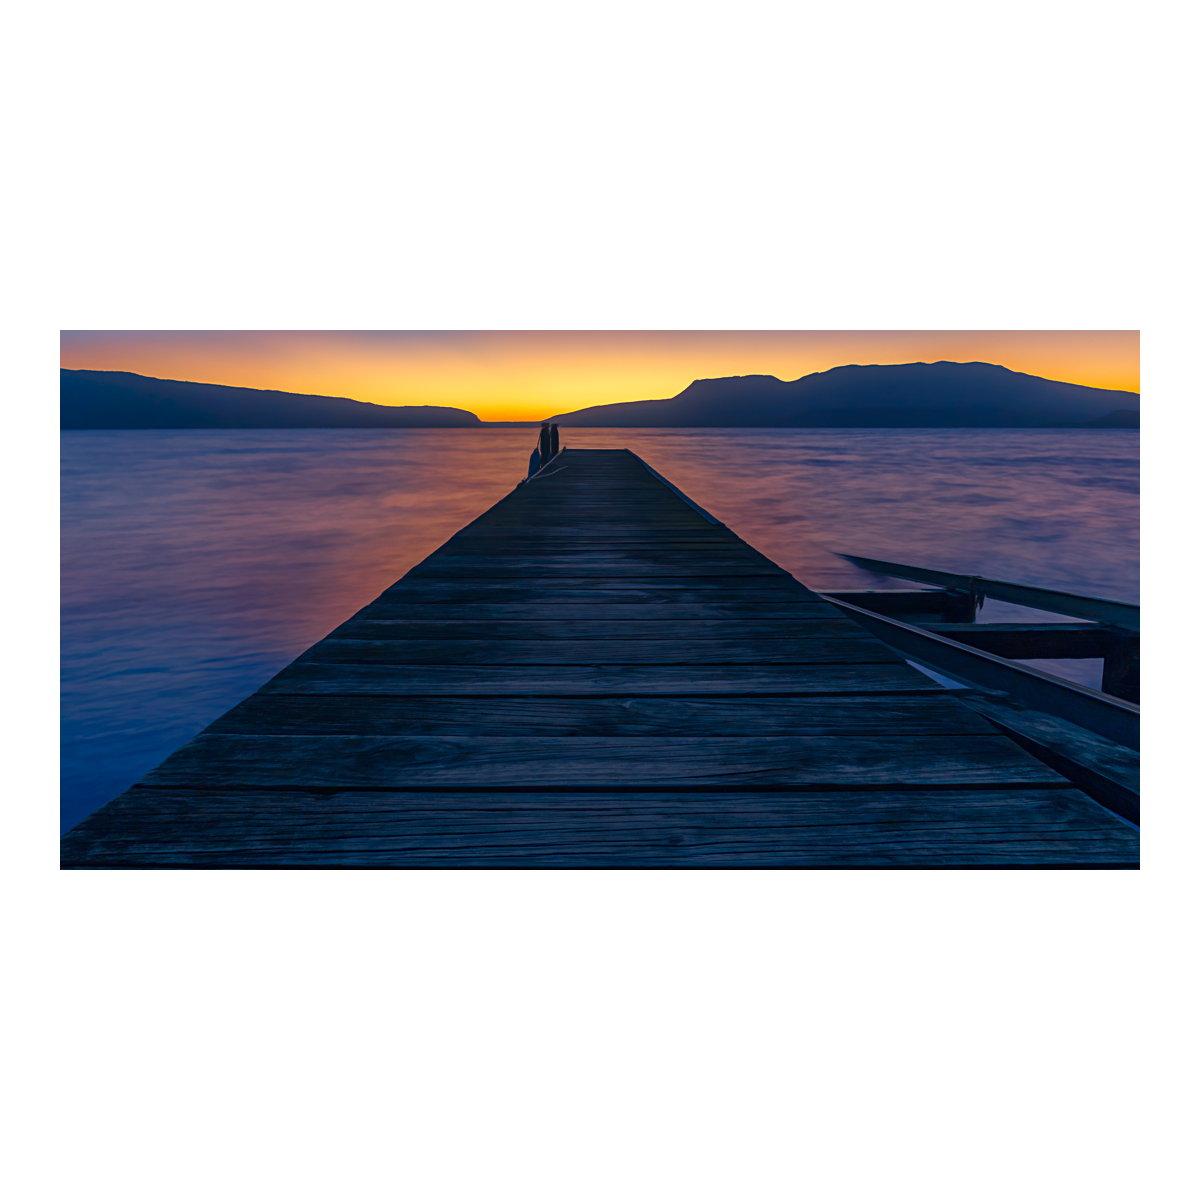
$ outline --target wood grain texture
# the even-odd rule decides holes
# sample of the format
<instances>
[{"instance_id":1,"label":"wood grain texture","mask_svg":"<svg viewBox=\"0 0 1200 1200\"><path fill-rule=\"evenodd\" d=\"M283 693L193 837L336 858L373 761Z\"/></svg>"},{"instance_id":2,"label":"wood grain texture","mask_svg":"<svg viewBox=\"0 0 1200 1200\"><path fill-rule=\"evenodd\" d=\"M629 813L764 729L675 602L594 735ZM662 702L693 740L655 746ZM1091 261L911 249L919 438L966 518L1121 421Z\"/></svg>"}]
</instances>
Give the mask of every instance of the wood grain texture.
<instances>
[{"instance_id":1,"label":"wood grain texture","mask_svg":"<svg viewBox=\"0 0 1200 1200\"><path fill-rule=\"evenodd\" d=\"M64 839L64 864L82 868L312 867L409 869L808 868L1133 867L1137 862L1136 832L1074 789L802 793L535 793L527 794L180 790L136 787L95 815L87 837L79 828Z\"/></svg>"},{"instance_id":2,"label":"wood grain texture","mask_svg":"<svg viewBox=\"0 0 1200 1200\"><path fill-rule=\"evenodd\" d=\"M620 737L663 736L690 737L818 736L831 738L846 735L880 737L939 735L993 735L992 724L944 693L923 696L877 695L841 695L810 697L660 697L641 695L599 698L516 696L436 696L292 695L260 692L248 698L207 728L209 733L273 735L453 735L499 737L525 736L533 728L543 735Z\"/></svg>"},{"instance_id":3,"label":"wood grain texture","mask_svg":"<svg viewBox=\"0 0 1200 1200\"><path fill-rule=\"evenodd\" d=\"M516 671L510 666L435 664L328 664L301 657L265 684L258 694L380 695L563 696L589 695L700 696L772 696L888 693L943 693L942 687L928 677L904 664L666 664L526 664Z\"/></svg>"},{"instance_id":4,"label":"wood grain texture","mask_svg":"<svg viewBox=\"0 0 1200 1200\"><path fill-rule=\"evenodd\" d=\"M563 623L581 619L632 622L649 627L656 621L707 621L729 619L777 622L828 618L838 612L832 606L741 598L736 593L728 600L712 597L706 601L689 603L664 596L648 597L641 602L619 601L605 602L613 594L606 591L600 599L590 598L586 591L568 595L557 594L544 602L537 600L518 602L491 599L387 601L376 601L359 611L355 619L370 620L430 620L453 621L476 620L518 620Z\"/></svg>"},{"instance_id":5,"label":"wood grain texture","mask_svg":"<svg viewBox=\"0 0 1200 1200\"><path fill-rule=\"evenodd\" d=\"M639 602L643 599L687 603L753 598L778 603L828 603L787 575L767 575L729 580L672 576L653 579L617 577L610 581L574 575L568 571L533 577L496 579L482 574L473 579L445 581L407 574L379 597L379 602L435 601L440 598L521 599L583 598L590 594L622 602Z\"/></svg>"},{"instance_id":6,"label":"wood grain texture","mask_svg":"<svg viewBox=\"0 0 1200 1200\"><path fill-rule=\"evenodd\" d=\"M1004 736L810 737L632 737L310 736L229 735L205 732L197 736L144 778L148 785L196 786L433 787L629 787L824 786L1053 784L1066 781Z\"/></svg>"},{"instance_id":7,"label":"wood grain texture","mask_svg":"<svg viewBox=\"0 0 1200 1200\"><path fill-rule=\"evenodd\" d=\"M780 568L774 570L734 559L696 558L691 561L652 561L630 557L623 559L569 561L565 557L557 561L540 560L532 557L499 556L485 568L472 561L450 559L426 564L410 573L409 578L424 580L470 581L484 575L493 579L535 579L554 576L569 570L571 577L582 580L628 579L652 582L661 579L701 581L711 578L731 580L785 577Z\"/></svg>"},{"instance_id":8,"label":"wood grain texture","mask_svg":"<svg viewBox=\"0 0 1200 1200\"><path fill-rule=\"evenodd\" d=\"M356 663L547 664L657 663L666 665L732 663L903 663L899 653L868 637L749 639L711 637L664 640L643 639L624 641L596 639L584 641L541 639L518 640L447 638L370 640L344 637L326 639L303 654L303 661Z\"/></svg>"},{"instance_id":9,"label":"wood grain texture","mask_svg":"<svg viewBox=\"0 0 1200 1200\"><path fill-rule=\"evenodd\" d=\"M1095 800L1135 824L1140 824L1140 753L1052 715L1036 711L1010 698L963 689L957 696L962 705L970 708L1048 765L1068 778Z\"/></svg>"},{"instance_id":10,"label":"wood grain texture","mask_svg":"<svg viewBox=\"0 0 1200 1200\"><path fill-rule=\"evenodd\" d=\"M432 640L505 642L512 641L593 641L618 642L647 641L729 645L734 642L768 639L785 643L806 642L815 639L850 639L860 643L866 640L861 629L839 614L829 617L814 614L803 621L781 620L770 621L695 618L684 622L665 618L639 620L634 618L595 620L581 617L556 621L489 617L483 614L473 619L390 618L360 613L331 632L328 639L384 641Z\"/></svg>"},{"instance_id":11,"label":"wood grain texture","mask_svg":"<svg viewBox=\"0 0 1200 1200\"><path fill-rule=\"evenodd\" d=\"M1129 868L1137 865L1136 830L1081 793L1065 778L724 527L709 521L626 451L566 451L541 475L520 486L134 786L65 835L62 864L73 869L313 868L383 869L640 868Z\"/></svg>"}]
</instances>

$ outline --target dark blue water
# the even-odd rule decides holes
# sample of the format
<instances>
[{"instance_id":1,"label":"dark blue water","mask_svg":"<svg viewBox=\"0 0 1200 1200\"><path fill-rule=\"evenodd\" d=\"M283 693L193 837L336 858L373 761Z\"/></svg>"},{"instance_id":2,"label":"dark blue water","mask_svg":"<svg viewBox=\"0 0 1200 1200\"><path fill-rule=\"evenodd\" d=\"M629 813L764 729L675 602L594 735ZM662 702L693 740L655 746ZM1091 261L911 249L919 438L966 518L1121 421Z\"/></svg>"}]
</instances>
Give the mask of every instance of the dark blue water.
<instances>
[{"instance_id":1,"label":"dark blue water","mask_svg":"<svg viewBox=\"0 0 1200 1200\"><path fill-rule=\"evenodd\" d=\"M443 430L64 431L63 435L62 814L65 829L117 794L359 608L515 485L525 468L536 431L523 429ZM1138 434L1119 430L571 430L563 430L566 446L628 446L755 546L813 587L914 586L869 575L835 557L845 552L1137 602L1138 598ZM1036 664L1099 687L1100 663L1085 661ZM979 619L1057 619L989 601Z\"/></svg>"}]
</instances>

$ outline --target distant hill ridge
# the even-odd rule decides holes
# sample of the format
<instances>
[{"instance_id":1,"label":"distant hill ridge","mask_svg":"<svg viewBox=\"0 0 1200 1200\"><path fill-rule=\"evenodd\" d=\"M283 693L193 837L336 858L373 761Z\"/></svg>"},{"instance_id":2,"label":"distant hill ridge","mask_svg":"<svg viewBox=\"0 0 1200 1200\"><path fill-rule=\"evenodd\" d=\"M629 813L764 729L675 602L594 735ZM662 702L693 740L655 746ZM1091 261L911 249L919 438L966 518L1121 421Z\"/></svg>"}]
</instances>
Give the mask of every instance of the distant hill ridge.
<instances>
[{"instance_id":1,"label":"distant hill ridge","mask_svg":"<svg viewBox=\"0 0 1200 1200\"><path fill-rule=\"evenodd\" d=\"M480 418L464 409L433 406L386 406L344 398L159 379L126 372L60 369L61 429L245 428L401 428L480 427Z\"/></svg>"},{"instance_id":2,"label":"distant hill ridge","mask_svg":"<svg viewBox=\"0 0 1200 1200\"><path fill-rule=\"evenodd\" d=\"M1140 394L1053 381L982 362L962 363L945 362L890 365L841 366L786 382L768 374L696 380L674 398L593 406L549 418L564 426L608 427L1136 427L1139 423Z\"/></svg>"},{"instance_id":3,"label":"distant hill ridge","mask_svg":"<svg viewBox=\"0 0 1200 1200\"><path fill-rule=\"evenodd\" d=\"M598 405L548 418L566 427L1056 427L1137 428L1141 396L1133 392L1093 388L1020 373L994 364L945 362L838 367L787 382L767 374L696 380L674 398ZM61 369L61 428L66 429L239 428L435 428L535 424L539 422L484 422L466 409L432 406L387 406L350 399L151 378L128 372Z\"/></svg>"}]
</instances>

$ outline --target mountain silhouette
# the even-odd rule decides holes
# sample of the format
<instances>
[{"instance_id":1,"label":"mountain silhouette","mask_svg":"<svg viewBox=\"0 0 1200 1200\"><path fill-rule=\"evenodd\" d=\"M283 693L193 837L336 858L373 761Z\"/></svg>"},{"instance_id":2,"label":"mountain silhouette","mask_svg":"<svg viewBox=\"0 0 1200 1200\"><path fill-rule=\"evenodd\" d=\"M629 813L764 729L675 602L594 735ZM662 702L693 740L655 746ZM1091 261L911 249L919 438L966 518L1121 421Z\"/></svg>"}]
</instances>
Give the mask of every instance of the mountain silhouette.
<instances>
[{"instance_id":1,"label":"mountain silhouette","mask_svg":"<svg viewBox=\"0 0 1200 1200\"><path fill-rule=\"evenodd\" d=\"M387 406L341 398L159 379L127 372L60 369L60 427L64 429L247 428L404 428L479 427L482 423L472 412L450 407L426 406Z\"/></svg>"},{"instance_id":2,"label":"mountain silhouette","mask_svg":"<svg viewBox=\"0 0 1200 1200\"><path fill-rule=\"evenodd\" d=\"M889 365L844 365L787 382L767 374L696 380L674 398L592 406L549 418L564 426L619 427L1109 427L1137 427L1140 396L1132 392L1094 388L1049 380L983 362L959 363L945 362Z\"/></svg>"}]
</instances>

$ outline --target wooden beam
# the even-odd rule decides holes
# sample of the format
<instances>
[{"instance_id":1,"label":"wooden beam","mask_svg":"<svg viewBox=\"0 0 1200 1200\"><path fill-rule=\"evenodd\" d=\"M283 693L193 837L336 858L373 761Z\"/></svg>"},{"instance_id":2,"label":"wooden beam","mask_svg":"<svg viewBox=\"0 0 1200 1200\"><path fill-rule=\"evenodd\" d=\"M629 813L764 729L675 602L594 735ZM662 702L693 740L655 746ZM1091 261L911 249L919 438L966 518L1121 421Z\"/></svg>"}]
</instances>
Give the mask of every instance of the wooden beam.
<instances>
[{"instance_id":1,"label":"wooden beam","mask_svg":"<svg viewBox=\"0 0 1200 1200\"><path fill-rule=\"evenodd\" d=\"M911 589L843 589L820 593L831 598L838 599L886 616L935 615L944 621L969 622L974 620L976 605L968 593L949 590Z\"/></svg>"},{"instance_id":2,"label":"wooden beam","mask_svg":"<svg viewBox=\"0 0 1200 1200\"><path fill-rule=\"evenodd\" d=\"M956 574L850 555L840 555L849 562L875 573L967 591L1016 604L1116 626L1136 632L1140 629L1140 607L1135 605L981 577Z\"/></svg>"},{"instance_id":3,"label":"wooden beam","mask_svg":"<svg viewBox=\"0 0 1200 1200\"><path fill-rule=\"evenodd\" d=\"M1050 767L1071 780L1083 791L1105 807L1134 824L1140 824L1140 754L1068 721L1034 710L1007 696L964 689L954 693L957 698Z\"/></svg>"},{"instance_id":4,"label":"wooden beam","mask_svg":"<svg viewBox=\"0 0 1200 1200\"><path fill-rule=\"evenodd\" d=\"M983 651L968 647L932 632L838 601L832 601L862 627L911 660L970 685L1006 693L1036 709L1068 720L1132 749L1139 749L1139 711L1136 705Z\"/></svg>"},{"instance_id":5,"label":"wooden beam","mask_svg":"<svg viewBox=\"0 0 1200 1200\"><path fill-rule=\"evenodd\" d=\"M1000 623L962 624L942 623L935 627L937 633L954 641L1010 659L1081 659L1104 658L1114 651L1122 632L1094 624L1054 623Z\"/></svg>"}]
</instances>

